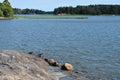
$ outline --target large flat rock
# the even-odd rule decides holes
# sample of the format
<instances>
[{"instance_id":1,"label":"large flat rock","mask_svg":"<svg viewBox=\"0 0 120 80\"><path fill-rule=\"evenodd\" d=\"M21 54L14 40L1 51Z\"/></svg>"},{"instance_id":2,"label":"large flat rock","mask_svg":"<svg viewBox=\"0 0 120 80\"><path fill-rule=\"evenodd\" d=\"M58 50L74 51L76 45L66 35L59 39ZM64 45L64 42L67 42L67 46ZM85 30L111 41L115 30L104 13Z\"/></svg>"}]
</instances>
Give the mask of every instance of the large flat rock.
<instances>
[{"instance_id":1,"label":"large flat rock","mask_svg":"<svg viewBox=\"0 0 120 80\"><path fill-rule=\"evenodd\" d=\"M35 57L35 56L30 55L18 52L19 51L9 50L3 50L1 51L0 52L0 80L59 80L59 76L60 77L64 75L61 73L55 72L51 72L48 66L49 66L48 63L46 63L43 59Z\"/></svg>"}]
</instances>

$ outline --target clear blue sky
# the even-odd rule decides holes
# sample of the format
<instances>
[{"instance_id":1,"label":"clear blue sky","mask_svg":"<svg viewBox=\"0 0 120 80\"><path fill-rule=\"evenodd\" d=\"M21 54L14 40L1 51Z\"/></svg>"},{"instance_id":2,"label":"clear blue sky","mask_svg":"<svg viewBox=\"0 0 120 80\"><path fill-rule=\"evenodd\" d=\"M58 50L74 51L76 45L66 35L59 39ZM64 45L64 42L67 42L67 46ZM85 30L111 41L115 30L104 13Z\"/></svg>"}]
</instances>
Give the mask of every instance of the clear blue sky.
<instances>
[{"instance_id":1,"label":"clear blue sky","mask_svg":"<svg viewBox=\"0 0 120 80\"><path fill-rule=\"evenodd\" d=\"M21 9L27 8L38 9L48 11L50 11L55 10L53 9L61 6L70 6L83 5L98 4L119 4L120 6L120 0L9 0L13 7L16 8L23 8ZM0 0L1 3L3 0Z\"/></svg>"}]
</instances>

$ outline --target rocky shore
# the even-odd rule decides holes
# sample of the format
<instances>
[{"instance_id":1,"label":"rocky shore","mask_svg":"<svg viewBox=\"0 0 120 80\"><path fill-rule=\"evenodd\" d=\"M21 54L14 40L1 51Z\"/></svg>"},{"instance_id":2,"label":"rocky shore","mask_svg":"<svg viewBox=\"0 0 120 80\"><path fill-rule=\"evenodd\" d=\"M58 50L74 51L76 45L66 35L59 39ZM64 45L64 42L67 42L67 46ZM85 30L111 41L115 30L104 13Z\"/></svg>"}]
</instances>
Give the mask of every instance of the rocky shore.
<instances>
[{"instance_id":1,"label":"rocky shore","mask_svg":"<svg viewBox=\"0 0 120 80\"><path fill-rule=\"evenodd\" d=\"M49 63L45 60L39 57L38 57L28 54L21 53L17 51L13 50L1 50L0 53L0 80L88 80L87 78L80 76L79 76L71 71L55 71L57 70L55 69L59 69L59 65L57 68L55 67L51 67ZM67 63L66 65L68 65Z\"/></svg>"}]
</instances>

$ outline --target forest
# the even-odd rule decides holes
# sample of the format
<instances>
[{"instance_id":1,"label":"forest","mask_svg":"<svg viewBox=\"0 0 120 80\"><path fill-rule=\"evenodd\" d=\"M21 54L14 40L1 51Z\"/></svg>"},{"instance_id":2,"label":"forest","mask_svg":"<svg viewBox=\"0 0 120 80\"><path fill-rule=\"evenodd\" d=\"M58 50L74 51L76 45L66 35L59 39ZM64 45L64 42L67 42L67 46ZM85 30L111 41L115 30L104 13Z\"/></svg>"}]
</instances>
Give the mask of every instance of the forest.
<instances>
[{"instance_id":1,"label":"forest","mask_svg":"<svg viewBox=\"0 0 120 80\"><path fill-rule=\"evenodd\" d=\"M23 9L17 8L13 8L14 14L45 14L45 11L40 10L36 9L27 9L29 8Z\"/></svg>"},{"instance_id":2,"label":"forest","mask_svg":"<svg viewBox=\"0 0 120 80\"><path fill-rule=\"evenodd\" d=\"M120 15L120 5L89 5L87 6L82 6L70 7L72 6L68 7L59 7L54 9L54 13L55 15L64 14L68 14L75 15L73 14L80 15L102 15L106 14L113 15Z\"/></svg>"},{"instance_id":3,"label":"forest","mask_svg":"<svg viewBox=\"0 0 120 80\"><path fill-rule=\"evenodd\" d=\"M11 5L8 0L4 0L1 4L0 2L0 17L13 17L14 15L14 13Z\"/></svg>"}]
</instances>

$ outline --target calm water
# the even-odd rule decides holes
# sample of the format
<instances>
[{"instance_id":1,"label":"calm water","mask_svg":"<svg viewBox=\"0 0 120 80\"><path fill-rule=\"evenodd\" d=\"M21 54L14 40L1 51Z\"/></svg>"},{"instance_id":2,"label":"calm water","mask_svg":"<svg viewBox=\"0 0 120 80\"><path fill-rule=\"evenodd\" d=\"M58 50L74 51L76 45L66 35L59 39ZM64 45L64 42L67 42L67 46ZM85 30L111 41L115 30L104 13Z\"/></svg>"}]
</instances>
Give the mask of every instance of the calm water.
<instances>
[{"instance_id":1,"label":"calm water","mask_svg":"<svg viewBox=\"0 0 120 80\"><path fill-rule=\"evenodd\" d=\"M24 19L4 20L0 20L0 49L12 49L21 51L26 52L30 51L41 52L45 53L45 57L49 58L53 58L57 59L61 63L65 62L69 62L73 64L77 70L81 70L85 73L79 75L83 75L87 76L92 79L94 77L99 77L103 79L101 80L120 80L120 16L91 16L87 19Z\"/></svg>"}]
</instances>

